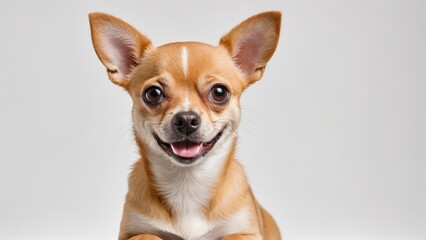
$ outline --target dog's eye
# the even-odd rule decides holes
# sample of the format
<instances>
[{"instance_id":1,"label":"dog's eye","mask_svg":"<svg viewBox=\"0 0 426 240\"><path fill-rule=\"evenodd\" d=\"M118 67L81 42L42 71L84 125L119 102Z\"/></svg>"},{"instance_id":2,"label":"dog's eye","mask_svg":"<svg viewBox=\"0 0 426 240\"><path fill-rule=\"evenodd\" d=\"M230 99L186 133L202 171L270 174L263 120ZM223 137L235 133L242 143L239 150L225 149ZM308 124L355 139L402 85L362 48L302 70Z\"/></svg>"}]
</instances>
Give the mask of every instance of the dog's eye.
<instances>
[{"instance_id":1,"label":"dog's eye","mask_svg":"<svg viewBox=\"0 0 426 240\"><path fill-rule=\"evenodd\" d=\"M160 87L153 86L146 89L143 95L143 98L144 102L150 105L154 105L160 103L164 100L164 94Z\"/></svg>"},{"instance_id":2,"label":"dog's eye","mask_svg":"<svg viewBox=\"0 0 426 240\"><path fill-rule=\"evenodd\" d=\"M213 86L209 94L209 99L213 102L217 104L222 105L228 102L230 95L229 91L225 86L220 84L217 84Z\"/></svg>"}]
</instances>

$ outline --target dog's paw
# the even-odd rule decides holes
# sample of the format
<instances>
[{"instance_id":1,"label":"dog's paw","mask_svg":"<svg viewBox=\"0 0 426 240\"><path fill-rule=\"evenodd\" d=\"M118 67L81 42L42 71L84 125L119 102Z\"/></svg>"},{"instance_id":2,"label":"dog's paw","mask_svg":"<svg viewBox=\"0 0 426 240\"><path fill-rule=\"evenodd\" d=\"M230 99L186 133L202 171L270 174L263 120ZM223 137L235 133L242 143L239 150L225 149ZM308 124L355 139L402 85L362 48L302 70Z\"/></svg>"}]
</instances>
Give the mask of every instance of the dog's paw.
<instances>
[{"instance_id":1,"label":"dog's paw","mask_svg":"<svg viewBox=\"0 0 426 240\"><path fill-rule=\"evenodd\" d=\"M130 238L127 240L162 240L161 238L154 235L148 234L139 234L141 235L137 235Z\"/></svg>"}]
</instances>

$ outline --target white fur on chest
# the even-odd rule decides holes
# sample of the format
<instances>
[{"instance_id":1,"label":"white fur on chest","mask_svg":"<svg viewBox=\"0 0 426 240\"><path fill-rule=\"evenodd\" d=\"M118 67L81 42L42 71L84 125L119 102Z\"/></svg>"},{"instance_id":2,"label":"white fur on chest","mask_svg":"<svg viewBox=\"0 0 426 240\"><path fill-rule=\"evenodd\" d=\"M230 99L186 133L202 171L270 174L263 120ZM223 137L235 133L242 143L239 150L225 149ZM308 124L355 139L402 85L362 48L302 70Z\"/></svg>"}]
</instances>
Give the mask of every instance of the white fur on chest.
<instances>
[{"instance_id":1,"label":"white fur on chest","mask_svg":"<svg viewBox=\"0 0 426 240\"><path fill-rule=\"evenodd\" d=\"M218 223L212 222L206 220L202 211L209 202L212 197L213 188L217 182L223 166L224 156L222 154L213 156L197 165L189 168L184 168L173 165L169 162L159 161L152 164L156 187L170 207L173 214L176 218L172 226L168 227L171 233L180 236L186 240L195 240L200 239L214 229Z\"/></svg>"}]
</instances>

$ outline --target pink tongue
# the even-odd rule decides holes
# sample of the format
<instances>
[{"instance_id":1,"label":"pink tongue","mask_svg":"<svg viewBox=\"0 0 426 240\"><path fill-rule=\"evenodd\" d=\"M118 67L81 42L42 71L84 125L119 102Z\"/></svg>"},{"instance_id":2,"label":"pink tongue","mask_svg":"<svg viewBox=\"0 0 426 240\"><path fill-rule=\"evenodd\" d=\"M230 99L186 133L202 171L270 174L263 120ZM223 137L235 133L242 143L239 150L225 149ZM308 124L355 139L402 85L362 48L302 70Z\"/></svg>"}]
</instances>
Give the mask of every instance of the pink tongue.
<instances>
[{"instance_id":1,"label":"pink tongue","mask_svg":"<svg viewBox=\"0 0 426 240\"><path fill-rule=\"evenodd\" d=\"M171 143L171 146L173 153L181 157L188 158L192 158L198 155L201 150L203 144L201 143L197 144L193 143Z\"/></svg>"}]
</instances>

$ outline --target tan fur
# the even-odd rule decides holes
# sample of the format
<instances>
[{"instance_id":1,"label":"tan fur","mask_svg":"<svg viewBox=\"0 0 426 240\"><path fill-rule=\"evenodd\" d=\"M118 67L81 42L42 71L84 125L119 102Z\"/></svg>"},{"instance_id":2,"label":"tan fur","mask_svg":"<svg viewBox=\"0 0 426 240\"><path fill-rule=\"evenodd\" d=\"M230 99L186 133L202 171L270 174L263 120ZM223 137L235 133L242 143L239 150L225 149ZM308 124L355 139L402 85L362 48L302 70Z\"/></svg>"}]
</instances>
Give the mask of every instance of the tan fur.
<instances>
[{"instance_id":1,"label":"tan fur","mask_svg":"<svg viewBox=\"0 0 426 240\"><path fill-rule=\"evenodd\" d=\"M276 48L279 35L281 14L277 12L267 12L250 18L239 25L222 38L219 46L211 46L206 44L193 42L173 43L154 48L150 41L127 23L109 15L100 13L90 14L90 19L93 44L98 56L107 69L110 79L127 90L133 99L133 115L143 119L161 123L170 121L176 109L180 107L185 99L189 100L193 109L210 125L222 119L228 120L230 126L237 128L240 120L240 97L245 88L262 77L266 65ZM217 181L210 190L211 197L207 204L201 209L203 218L207 222L220 222L243 210L248 212L249 219L242 233L223 236L223 240L246 239L265 239L269 240L280 239L278 227L270 215L257 203L248 184L243 167L235 160L236 136L231 134L231 149L224 162ZM123 216L119 239L144 240L162 239L152 234L133 231L127 228L132 220L130 215L135 212L147 218L174 227L179 216L174 215L173 206L168 205L158 188L152 166L153 159L149 159L151 144L135 129L135 136L141 157L134 165L129 178L128 191L124 207ZM117 74L117 66L111 63L112 57L103 41L106 28L121 31L128 39L126 45L132 57L128 75ZM255 31L262 31L262 27L269 29L265 40L258 44L263 44L255 61L244 71L239 68L238 49L248 36L243 35ZM168 100L156 108L148 107L141 99L142 90L153 84L161 84L168 93ZM221 83L228 87L232 96L228 104L221 106L212 103L206 98L213 83ZM188 51L188 73L183 72L181 61L183 47ZM175 239L170 236L163 239Z\"/></svg>"},{"instance_id":2,"label":"tan fur","mask_svg":"<svg viewBox=\"0 0 426 240\"><path fill-rule=\"evenodd\" d=\"M150 234L142 234L129 238L129 240L160 240L162 239L158 237Z\"/></svg>"}]
</instances>

